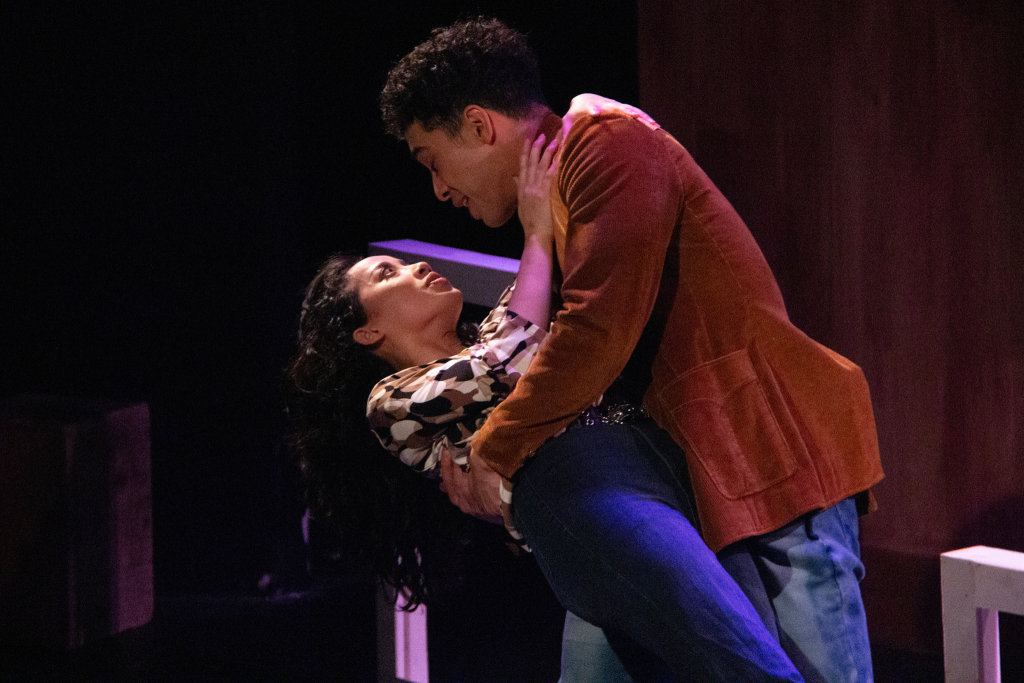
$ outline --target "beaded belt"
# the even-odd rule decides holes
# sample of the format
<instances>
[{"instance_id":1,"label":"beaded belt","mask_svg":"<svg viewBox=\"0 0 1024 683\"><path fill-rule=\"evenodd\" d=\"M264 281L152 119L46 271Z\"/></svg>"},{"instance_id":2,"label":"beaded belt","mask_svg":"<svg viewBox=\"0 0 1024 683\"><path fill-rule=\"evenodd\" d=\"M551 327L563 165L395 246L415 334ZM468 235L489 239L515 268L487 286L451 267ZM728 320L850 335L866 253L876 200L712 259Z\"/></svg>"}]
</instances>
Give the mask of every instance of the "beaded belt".
<instances>
[{"instance_id":1,"label":"beaded belt","mask_svg":"<svg viewBox=\"0 0 1024 683\"><path fill-rule=\"evenodd\" d=\"M566 429L604 424L631 424L652 419L647 410L640 404L610 402L595 406L591 406L572 422L567 425Z\"/></svg>"}]
</instances>

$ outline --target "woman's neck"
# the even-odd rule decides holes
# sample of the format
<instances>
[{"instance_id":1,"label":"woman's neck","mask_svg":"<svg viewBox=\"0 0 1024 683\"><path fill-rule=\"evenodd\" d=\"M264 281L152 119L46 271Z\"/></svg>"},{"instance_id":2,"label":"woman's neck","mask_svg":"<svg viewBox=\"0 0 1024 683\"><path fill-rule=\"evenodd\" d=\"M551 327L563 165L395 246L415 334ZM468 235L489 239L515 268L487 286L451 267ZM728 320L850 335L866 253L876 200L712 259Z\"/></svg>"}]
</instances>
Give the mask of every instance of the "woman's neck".
<instances>
[{"instance_id":1,"label":"woman's neck","mask_svg":"<svg viewBox=\"0 0 1024 683\"><path fill-rule=\"evenodd\" d=\"M464 346L459 338L456 330L452 330L439 337L427 340L407 337L402 342L387 349L381 348L380 353L381 357L398 370L428 364L440 359L456 355L463 350Z\"/></svg>"}]
</instances>

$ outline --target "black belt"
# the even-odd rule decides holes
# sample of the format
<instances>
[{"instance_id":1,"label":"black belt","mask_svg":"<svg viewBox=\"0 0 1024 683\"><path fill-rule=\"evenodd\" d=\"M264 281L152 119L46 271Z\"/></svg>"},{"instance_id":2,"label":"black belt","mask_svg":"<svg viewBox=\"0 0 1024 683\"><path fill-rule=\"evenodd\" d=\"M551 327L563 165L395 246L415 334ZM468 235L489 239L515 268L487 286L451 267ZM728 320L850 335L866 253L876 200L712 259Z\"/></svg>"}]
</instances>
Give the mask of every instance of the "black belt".
<instances>
[{"instance_id":1,"label":"black belt","mask_svg":"<svg viewBox=\"0 0 1024 683\"><path fill-rule=\"evenodd\" d=\"M618 402L607 402L597 406L591 406L577 418L567 425L566 429L590 426L601 424L611 424L615 425L630 424L652 420L651 416L642 404L637 404Z\"/></svg>"}]
</instances>

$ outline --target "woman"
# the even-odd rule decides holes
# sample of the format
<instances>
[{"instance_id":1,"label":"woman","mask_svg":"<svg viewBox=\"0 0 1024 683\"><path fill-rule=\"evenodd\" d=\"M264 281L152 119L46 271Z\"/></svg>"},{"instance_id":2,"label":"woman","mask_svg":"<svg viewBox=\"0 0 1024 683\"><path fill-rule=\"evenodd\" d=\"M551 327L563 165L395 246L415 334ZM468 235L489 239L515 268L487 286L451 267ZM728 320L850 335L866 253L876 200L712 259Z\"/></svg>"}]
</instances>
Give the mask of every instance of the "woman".
<instances>
[{"instance_id":1,"label":"woman","mask_svg":"<svg viewBox=\"0 0 1024 683\"><path fill-rule=\"evenodd\" d=\"M495 405L508 395L543 341L551 316L553 237L548 195L554 171L557 139L546 146L543 136L524 148L520 162L518 209L526 240L516 280L478 329L457 325L462 306L462 294L425 263L407 264L387 255L361 259L334 257L323 266L307 290L300 327L300 353L290 367L289 411L295 426L295 450L309 486L314 509L341 529L349 548L381 579L407 594L408 609L424 601L448 575L465 519L422 476L436 477L442 453L449 452L456 464L465 465L472 437ZM599 629L569 613L563 639L562 681L632 681ZM375 452L366 419L380 443L398 459Z\"/></svg>"}]
</instances>

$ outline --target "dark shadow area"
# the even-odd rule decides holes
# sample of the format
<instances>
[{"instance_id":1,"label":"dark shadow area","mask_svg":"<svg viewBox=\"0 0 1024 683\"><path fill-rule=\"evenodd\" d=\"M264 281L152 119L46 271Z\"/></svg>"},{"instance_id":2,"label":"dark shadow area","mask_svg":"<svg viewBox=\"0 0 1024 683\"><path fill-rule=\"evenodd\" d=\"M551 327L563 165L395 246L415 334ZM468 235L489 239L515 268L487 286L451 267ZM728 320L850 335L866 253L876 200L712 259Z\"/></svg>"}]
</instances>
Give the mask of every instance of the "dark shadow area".
<instances>
[{"instance_id":1,"label":"dark shadow area","mask_svg":"<svg viewBox=\"0 0 1024 683\"><path fill-rule=\"evenodd\" d=\"M336 579L318 582L307 590L268 597L222 594L210 596L169 596L158 599L151 623L68 652L50 649L25 634L6 634L0 652L0 681L254 681L261 680L322 681L330 680L375 681L376 664L373 586Z\"/></svg>"},{"instance_id":2,"label":"dark shadow area","mask_svg":"<svg viewBox=\"0 0 1024 683\"><path fill-rule=\"evenodd\" d=\"M496 540L479 542L468 564L466 577L460 589L442 597L435 606L428 608L428 629L430 682L487 681L498 683L518 683L528 681L558 681L562 631L565 613L552 593L532 556L524 553L516 556L495 537L494 531L485 528L484 535Z\"/></svg>"},{"instance_id":3,"label":"dark shadow area","mask_svg":"<svg viewBox=\"0 0 1024 683\"><path fill-rule=\"evenodd\" d=\"M944 669L941 657L935 655L915 653L881 647L872 647L872 653L875 678L875 683L944 683Z\"/></svg>"},{"instance_id":4,"label":"dark shadow area","mask_svg":"<svg viewBox=\"0 0 1024 683\"><path fill-rule=\"evenodd\" d=\"M223 592L207 595L176 594L158 598L152 622L70 651L53 645L43 634L9 628L0 629L0 681L50 682L163 681L171 682L298 681L377 681L376 594L373 583L352 578L322 554L330 554L330 538L318 538L314 527L312 549L321 555L311 557L312 576L292 566L286 574L267 577L262 586L266 592ZM555 681L558 677L561 632L564 615L530 555L512 553L501 540L500 529L477 524L463 579L428 607L428 641L432 682L438 683L462 681Z\"/></svg>"},{"instance_id":5,"label":"dark shadow area","mask_svg":"<svg viewBox=\"0 0 1024 683\"><path fill-rule=\"evenodd\" d=\"M959 531L957 538L957 548L978 545L984 545L1024 553L1024 495L1015 495L1006 497L987 507Z\"/></svg>"}]
</instances>

